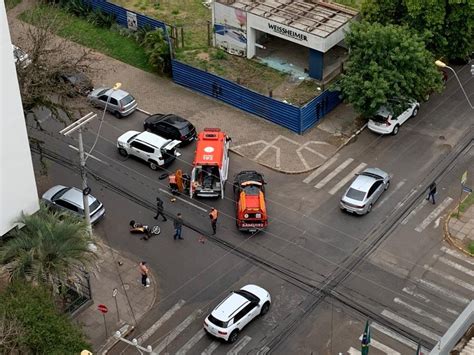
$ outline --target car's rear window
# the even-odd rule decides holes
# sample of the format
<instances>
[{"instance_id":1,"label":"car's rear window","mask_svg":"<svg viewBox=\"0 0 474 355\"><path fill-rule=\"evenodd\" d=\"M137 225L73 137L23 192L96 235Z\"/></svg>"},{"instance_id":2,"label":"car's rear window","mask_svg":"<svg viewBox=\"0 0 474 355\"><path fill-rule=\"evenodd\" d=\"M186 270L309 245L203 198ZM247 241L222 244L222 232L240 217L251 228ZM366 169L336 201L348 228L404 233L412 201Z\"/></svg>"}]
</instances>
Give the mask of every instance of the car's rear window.
<instances>
[{"instance_id":1,"label":"car's rear window","mask_svg":"<svg viewBox=\"0 0 474 355\"><path fill-rule=\"evenodd\" d=\"M219 320L213 316L212 317L212 313L210 316L209 314L208 320L215 325L221 328L226 328L228 323L229 322L226 322Z\"/></svg>"},{"instance_id":2,"label":"car's rear window","mask_svg":"<svg viewBox=\"0 0 474 355\"><path fill-rule=\"evenodd\" d=\"M356 200L361 201L363 200L366 193L363 191L358 190L350 187L346 194L347 197Z\"/></svg>"},{"instance_id":3,"label":"car's rear window","mask_svg":"<svg viewBox=\"0 0 474 355\"><path fill-rule=\"evenodd\" d=\"M184 136L188 134L191 130L191 127L193 126L187 125L186 126L180 127L179 130L180 134Z\"/></svg>"},{"instance_id":4,"label":"car's rear window","mask_svg":"<svg viewBox=\"0 0 474 355\"><path fill-rule=\"evenodd\" d=\"M388 117L380 115L376 115L372 117L372 120L378 122L386 122L388 119Z\"/></svg>"},{"instance_id":5,"label":"car's rear window","mask_svg":"<svg viewBox=\"0 0 474 355\"><path fill-rule=\"evenodd\" d=\"M90 212L92 212L97 209L100 205L100 202L97 200L95 200L90 206Z\"/></svg>"},{"instance_id":6,"label":"car's rear window","mask_svg":"<svg viewBox=\"0 0 474 355\"><path fill-rule=\"evenodd\" d=\"M124 105L126 105L130 103L135 100L134 99L133 96L129 95L125 96L125 97L121 99L121 103Z\"/></svg>"}]
</instances>

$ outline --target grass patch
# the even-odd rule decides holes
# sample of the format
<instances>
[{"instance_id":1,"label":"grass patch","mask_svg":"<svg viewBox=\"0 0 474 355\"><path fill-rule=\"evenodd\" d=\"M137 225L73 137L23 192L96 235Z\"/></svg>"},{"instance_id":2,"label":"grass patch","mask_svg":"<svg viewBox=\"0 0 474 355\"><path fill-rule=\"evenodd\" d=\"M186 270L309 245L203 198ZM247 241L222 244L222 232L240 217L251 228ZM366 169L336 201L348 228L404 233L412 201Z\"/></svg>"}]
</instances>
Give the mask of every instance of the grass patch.
<instances>
[{"instance_id":1,"label":"grass patch","mask_svg":"<svg viewBox=\"0 0 474 355\"><path fill-rule=\"evenodd\" d=\"M152 67L148 64L148 57L144 50L135 40L123 36L109 29L97 27L93 25L86 20L74 16L61 9L45 5L40 5L23 13L19 16L21 20L35 25L39 18L46 16L58 17L62 26L56 29L55 33L60 36L67 38L86 47L90 48L128 64L149 72L153 71Z\"/></svg>"},{"instance_id":2,"label":"grass patch","mask_svg":"<svg viewBox=\"0 0 474 355\"><path fill-rule=\"evenodd\" d=\"M459 213L461 214L465 212L470 206L474 205L474 193L471 193L462 201L459 207ZM458 211L458 209L455 209L457 210L453 212L451 216L457 218L459 218Z\"/></svg>"},{"instance_id":3,"label":"grass patch","mask_svg":"<svg viewBox=\"0 0 474 355\"><path fill-rule=\"evenodd\" d=\"M19 4L22 0L5 0L5 6L7 11L13 8Z\"/></svg>"}]
</instances>

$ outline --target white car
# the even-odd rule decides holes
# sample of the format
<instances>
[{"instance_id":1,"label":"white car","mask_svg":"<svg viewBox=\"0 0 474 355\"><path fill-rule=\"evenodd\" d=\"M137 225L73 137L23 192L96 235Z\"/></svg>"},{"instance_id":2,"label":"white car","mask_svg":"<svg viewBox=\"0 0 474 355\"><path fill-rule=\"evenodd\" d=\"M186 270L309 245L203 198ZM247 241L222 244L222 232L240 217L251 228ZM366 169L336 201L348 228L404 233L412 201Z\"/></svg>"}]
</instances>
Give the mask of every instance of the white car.
<instances>
[{"instance_id":1,"label":"white car","mask_svg":"<svg viewBox=\"0 0 474 355\"><path fill-rule=\"evenodd\" d=\"M231 343L237 340L240 331L257 316L266 314L270 308L271 302L270 294L264 289L255 285L246 285L239 290L231 292L211 313L204 321L204 330L213 336L226 340Z\"/></svg>"},{"instance_id":2,"label":"white car","mask_svg":"<svg viewBox=\"0 0 474 355\"><path fill-rule=\"evenodd\" d=\"M182 142L177 140L166 139L155 134L148 132L129 131L121 135L117 140L117 147L120 155L127 157L130 155L138 158L148 163L152 170L156 170L160 167L164 167L168 165L181 155L175 148Z\"/></svg>"},{"instance_id":3,"label":"white car","mask_svg":"<svg viewBox=\"0 0 474 355\"><path fill-rule=\"evenodd\" d=\"M400 126L410 118L416 116L418 112L420 105L418 102L411 102L409 107L397 117L393 117L393 113L385 107L381 107L377 112L374 117L370 118L368 124L368 128L372 131L381 134L391 134L396 135L399 131Z\"/></svg>"}]
</instances>

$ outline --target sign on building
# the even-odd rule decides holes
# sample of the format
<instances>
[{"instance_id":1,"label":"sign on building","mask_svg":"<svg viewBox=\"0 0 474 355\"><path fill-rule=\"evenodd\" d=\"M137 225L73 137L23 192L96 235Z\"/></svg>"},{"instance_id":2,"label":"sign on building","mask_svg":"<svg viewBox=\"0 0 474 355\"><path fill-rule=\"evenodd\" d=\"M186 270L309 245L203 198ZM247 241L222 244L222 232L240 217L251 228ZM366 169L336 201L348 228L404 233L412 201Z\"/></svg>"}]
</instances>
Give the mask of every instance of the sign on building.
<instances>
[{"instance_id":1,"label":"sign on building","mask_svg":"<svg viewBox=\"0 0 474 355\"><path fill-rule=\"evenodd\" d=\"M127 25L128 29L135 30L135 32L138 28L138 24L137 17L136 13L131 12L127 11Z\"/></svg>"}]
</instances>

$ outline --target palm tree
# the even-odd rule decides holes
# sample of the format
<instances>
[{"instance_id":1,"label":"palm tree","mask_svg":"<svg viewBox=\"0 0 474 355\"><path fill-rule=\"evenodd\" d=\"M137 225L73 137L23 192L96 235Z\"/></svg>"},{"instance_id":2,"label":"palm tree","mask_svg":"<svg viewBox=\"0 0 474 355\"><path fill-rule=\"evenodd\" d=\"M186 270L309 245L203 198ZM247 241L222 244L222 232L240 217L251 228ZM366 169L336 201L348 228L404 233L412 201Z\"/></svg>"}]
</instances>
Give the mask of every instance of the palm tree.
<instances>
[{"instance_id":1,"label":"palm tree","mask_svg":"<svg viewBox=\"0 0 474 355\"><path fill-rule=\"evenodd\" d=\"M4 266L11 280L23 280L34 283L45 283L56 290L59 285L75 279L80 269L88 266L95 256L94 252L90 247L92 240L87 231L87 226L84 221L66 212L52 212L45 205L41 205L40 210L33 215L27 216L23 215L19 222L25 226L14 232L12 238L8 239L0 248L0 264Z\"/></svg>"}]
</instances>

